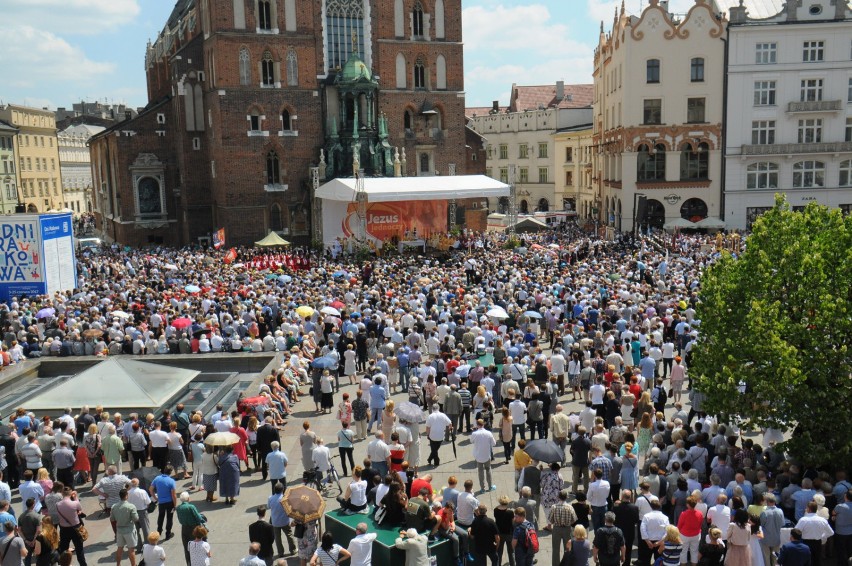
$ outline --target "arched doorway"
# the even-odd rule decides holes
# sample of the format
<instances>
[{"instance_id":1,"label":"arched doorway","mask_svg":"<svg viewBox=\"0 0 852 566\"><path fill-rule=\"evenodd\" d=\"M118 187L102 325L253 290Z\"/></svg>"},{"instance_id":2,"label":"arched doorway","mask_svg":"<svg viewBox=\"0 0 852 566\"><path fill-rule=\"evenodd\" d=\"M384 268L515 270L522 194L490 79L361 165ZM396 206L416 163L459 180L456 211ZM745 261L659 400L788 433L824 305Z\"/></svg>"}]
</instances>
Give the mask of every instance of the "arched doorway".
<instances>
[{"instance_id":1,"label":"arched doorway","mask_svg":"<svg viewBox=\"0 0 852 566\"><path fill-rule=\"evenodd\" d=\"M528 214L529 212L529 206L527 200L526 201L525 199L520 201L519 208L519 213L522 214Z\"/></svg>"},{"instance_id":2,"label":"arched doorway","mask_svg":"<svg viewBox=\"0 0 852 566\"><path fill-rule=\"evenodd\" d=\"M616 205L616 229L620 232L622 229L622 206L621 199L618 199Z\"/></svg>"},{"instance_id":3,"label":"arched doorway","mask_svg":"<svg viewBox=\"0 0 852 566\"><path fill-rule=\"evenodd\" d=\"M501 214L509 214L509 197L499 197L498 201L497 212Z\"/></svg>"},{"instance_id":4,"label":"arched doorway","mask_svg":"<svg viewBox=\"0 0 852 566\"><path fill-rule=\"evenodd\" d=\"M543 198L539 200L538 205L536 210L539 212L547 212L549 209L549 204L546 198Z\"/></svg>"},{"instance_id":5,"label":"arched doorway","mask_svg":"<svg viewBox=\"0 0 852 566\"><path fill-rule=\"evenodd\" d=\"M680 209L681 217L689 220L693 222L697 222L707 217L708 213L708 209L706 204L702 199L696 198L690 198L684 202Z\"/></svg>"},{"instance_id":6,"label":"arched doorway","mask_svg":"<svg viewBox=\"0 0 852 566\"><path fill-rule=\"evenodd\" d=\"M644 221L640 218L640 222L654 228L661 229L665 223L665 206L659 201L655 199L648 199L647 202L646 217Z\"/></svg>"},{"instance_id":7,"label":"arched doorway","mask_svg":"<svg viewBox=\"0 0 852 566\"><path fill-rule=\"evenodd\" d=\"M283 224L282 220L281 207L276 203L270 207L270 230L277 232L283 230Z\"/></svg>"}]
</instances>

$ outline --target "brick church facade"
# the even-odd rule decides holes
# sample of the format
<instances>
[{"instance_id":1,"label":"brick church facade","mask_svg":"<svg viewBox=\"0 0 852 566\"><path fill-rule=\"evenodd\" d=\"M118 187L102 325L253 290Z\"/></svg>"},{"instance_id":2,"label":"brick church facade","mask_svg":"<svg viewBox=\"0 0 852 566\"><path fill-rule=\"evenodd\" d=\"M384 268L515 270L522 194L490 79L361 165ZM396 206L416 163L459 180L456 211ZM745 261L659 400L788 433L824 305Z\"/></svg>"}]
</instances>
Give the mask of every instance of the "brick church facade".
<instances>
[{"instance_id":1,"label":"brick church facade","mask_svg":"<svg viewBox=\"0 0 852 566\"><path fill-rule=\"evenodd\" d=\"M468 172L464 107L461 0L178 0L165 28L147 48L145 60L149 103L138 116L111 127L90 140L95 208L99 228L107 238L132 246L155 244L178 245L194 244L224 226L228 245L249 244L272 230L297 243L308 243L312 237L312 167L317 169L320 181L339 176L352 176L353 154L359 155L360 168L368 175L393 175L393 156L401 155L403 176L463 174Z\"/></svg>"}]
</instances>

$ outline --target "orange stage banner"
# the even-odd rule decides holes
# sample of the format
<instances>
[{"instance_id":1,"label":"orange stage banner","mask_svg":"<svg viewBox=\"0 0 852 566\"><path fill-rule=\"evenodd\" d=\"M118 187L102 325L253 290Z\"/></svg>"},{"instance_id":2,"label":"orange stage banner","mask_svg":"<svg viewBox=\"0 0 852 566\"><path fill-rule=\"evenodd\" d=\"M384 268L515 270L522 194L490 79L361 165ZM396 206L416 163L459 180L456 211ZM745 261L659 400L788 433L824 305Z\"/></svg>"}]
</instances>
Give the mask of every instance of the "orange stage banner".
<instances>
[{"instance_id":1,"label":"orange stage banner","mask_svg":"<svg viewBox=\"0 0 852 566\"><path fill-rule=\"evenodd\" d=\"M367 219L367 236L380 241L385 241L395 237L401 240L405 239L406 231L412 239L416 228L417 238L423 239L434 233L444 233L447 229L447 218L448 202L444 200L434 200L430 201L413 201L368 203L366 211ZM345 236L350 237L358 233L359 221L356 203L350 203L347 208L347 213L342 223L342 229Z\"/></svg>"}]
</instances>

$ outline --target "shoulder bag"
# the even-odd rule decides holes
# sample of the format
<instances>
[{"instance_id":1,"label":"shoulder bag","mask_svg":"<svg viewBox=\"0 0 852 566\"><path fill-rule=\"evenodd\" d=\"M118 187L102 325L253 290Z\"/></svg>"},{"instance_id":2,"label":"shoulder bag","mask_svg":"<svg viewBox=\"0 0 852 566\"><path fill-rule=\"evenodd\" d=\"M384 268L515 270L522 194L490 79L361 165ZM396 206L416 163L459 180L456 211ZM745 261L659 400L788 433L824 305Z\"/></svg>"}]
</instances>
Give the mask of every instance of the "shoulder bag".
<instances>
[{"instance_id":1,"label":"shoulder bag","mask_svg":"<svg viewBox=\"0 0 852 566\"><path fill-rule=\"evenodd\" d=\"M82 520L78 515L78 524L72 528L76 530L80 536L83 542L87 541L89 535L87 529L84 525ZM63 515L60 511L60 515L67 520L67 516Z\"/></svg>"}]
</instances>

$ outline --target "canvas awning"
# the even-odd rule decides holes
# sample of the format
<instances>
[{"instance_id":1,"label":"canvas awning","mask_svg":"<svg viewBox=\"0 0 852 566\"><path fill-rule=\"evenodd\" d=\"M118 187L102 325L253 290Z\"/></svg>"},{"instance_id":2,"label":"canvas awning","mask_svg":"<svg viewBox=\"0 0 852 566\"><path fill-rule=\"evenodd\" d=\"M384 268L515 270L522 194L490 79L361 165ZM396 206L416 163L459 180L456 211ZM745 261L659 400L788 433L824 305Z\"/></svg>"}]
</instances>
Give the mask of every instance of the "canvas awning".
<instances>
[{"instance_id":1,"label":"canvas awning","mask_svg":"<svg viewBox=\"0 0 852 566\"><path fill-rule=\"evenodd\" d=\"M484 175L462 175L456 176L405 177L380 177L364 179L364 186L369 202L383 202L475 198L509 196L510 186ZM338 178L326 183L317 189L316 196L323 199L337 201L354 202L356 194L356 180L352 178Z\"/></svg>"},{"instance_id":2,"label":"canvas awning","mask_svg":"<svg viewBox=\"0 0 852 566\"><path fill-rule=\"evenodd\" d=\"M268 235L261 240L255 242L255 246L264 247L287 246L291 243L282 238L274 231L270 231Z\"/></svg>"},{"instance_id":3,"label":"canvas awning","mask_svg":"<svg viewBox=\"0 0 852 566\"><path fill-rule=\"evenodd\" d=\"M158 409L183 390L201 372L123 358L111 358L99 363L66 381L25 402L27 409L40 411L61 409L69 406L78 407L96 402L106 408L113 409Z\"/></svg>"},{"instance_id":4,"label":"canvas awning","mask_svg":"<svg viewBox=\"0 0 852 566\"><path fill-rule=\"evenodd\" d=\"M664 225L664 229L668 230L672 230L676 228L697 228L696 224L685 218L679 217L666 222Z\"/></svg>"},{"instance_id":5,"label":"canvas awning","mask_svg":"<svg viewBox=\"0 0 852 566\"><path fill-rule=\"evenodd\" d=\"M726 225L724 221L716 217L707 217L695 223L696 227L700 228L711 229L724 229Z\"/></svg>"}]
</instances>

